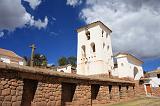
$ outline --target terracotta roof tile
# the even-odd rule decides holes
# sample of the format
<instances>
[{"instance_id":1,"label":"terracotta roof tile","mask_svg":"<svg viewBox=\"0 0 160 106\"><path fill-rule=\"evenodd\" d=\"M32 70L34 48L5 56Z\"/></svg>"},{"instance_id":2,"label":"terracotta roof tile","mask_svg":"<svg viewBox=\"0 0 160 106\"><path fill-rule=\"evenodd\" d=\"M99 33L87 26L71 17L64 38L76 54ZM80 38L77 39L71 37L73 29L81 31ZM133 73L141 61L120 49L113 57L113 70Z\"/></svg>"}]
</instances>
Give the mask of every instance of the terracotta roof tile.
<instances>
[{"instance_id":1,"label":"terracotta roof tile","mask_svg":"<svg viewBox=\"0 0 160 106\"><path fill-rule=\"evenodd\" d=\"M12 51L0 48L0 56L5 56L11 58L12 60L16 59L14 60L23 60L23 58L19 56L15 53Z\"/></svg>"}]
</instances>

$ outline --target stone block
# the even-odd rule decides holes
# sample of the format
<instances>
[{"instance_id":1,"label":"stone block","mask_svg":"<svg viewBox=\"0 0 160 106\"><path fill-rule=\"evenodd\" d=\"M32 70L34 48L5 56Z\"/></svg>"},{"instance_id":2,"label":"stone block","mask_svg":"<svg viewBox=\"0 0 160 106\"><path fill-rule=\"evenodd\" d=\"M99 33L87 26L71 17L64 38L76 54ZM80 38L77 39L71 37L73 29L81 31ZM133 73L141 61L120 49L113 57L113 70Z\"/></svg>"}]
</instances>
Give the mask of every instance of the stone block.
<instances>
[{"instance_id":1,"label":"stone block","mask_svg":"<svg viewBox=\"0 0 160 106\"><path fill-rule=\"evenodd\" d=\"M9 96L5 96L4 100L7 101L11 101L12 98L10 94Z\"/></svg>"},{"instance_id":2,"label":"stone block","mask_svg":"<svg viewBox=\"0 0 160 106\"><path fill-rule=\"evenodd\" d=\"M3 86L7 84L7 81L1 81L1 83Z\"/></svg>"},{"instance_id":3,"label":"stone block","mask_svg":"<svg viewBox=\"0 0 160 106\"><path fill-rule=\"evenodd\" d=\"M5 96L10 95L11 91L10 88L8 88L3 90L2 91L2 96Z\"/></svg>"},{"instance_id":4,"label":"stone block","mask_svg":"<svg viewBox=\"0 0 160 106\"><path fill-rule=\"evenodd\" d=\"M17 101L21 101L22 100L22 96L17 96Z\"/></svg>"},{"instance_id":5,"label":"stone block","mask_svg":"<svg viewBox=\"0 0 160 106\"><path fill-rule=\"evenodd\" d=\"M1 83L0 85L0 90L4 89L3 88L3 85Z\"/></svg>"},{"instance_id":6,"label":"stone block","mask_svg":"<svg viewBox=\"0 0 160 106\"><path fill-rule=\"evenodd\" d=\"M4 96L0 96L0 101L3 101L4 100ZM0 106L1 106L1 105L0 104Z\"/></svg>"},{"instance_id":7,"label":"stone block","mask_svg":"<svg viewBox=\"0 0 160 106\"><path fill-rule=\"evenodd\" d=\"M21 106L21 102L19 101L15 102L14 103L13 101L12 106Z\"/></svg>"},{"instance_id":8,"label":"stone block","mask_svg":"<svg viewBox=\"0 0 160 106\"><path fill-rule=\"evenodd\" d=\"M3 87L4 89L9 88L9 84L5 84Z\"/></svg>"},{"instance_id":9,"label":"stone block","mask_svg":"<svg viewBox=\"0 0 160 106\"><path fill-rule=\"evenodd\" d=\"M47 104L47 106L55 106L56 102L54 101L49 101Z\"/></svg>"},{"instance_id":10,"label":"stone block","mask_svg":"<svg viewBox=\"0 0 160 106\"><path fill-rule=\"evenodd\" d=\"M10 102L4 102L3 101L2 106L12 106L12 103Z\"/></svg>"},{"instance_id":11,"label":"stone block","mask_svg":"<svg viewBox=\"0 0 160 106\"><path fill-rule=\"evenodd\" d=\"M12 102L15 102L17 98L16 96L12 96Z\"/></svg>"},{"instance_id":12,"label":"stone block","mask_svg":"<svg viewBox=\"0 0 160 106\"><path fill-rule=\"evenodd\" d=\"M12 96L16 95L16 90L11 90L11 94Z\"/></svg>"},{"instance_id":13,"label":"stone block","mask_svg":"<svg viewBox=\"0 0 160 106\"><path fill-rule=\"evenodd\" d=\"M16 87L15 86L11 86L9 87L13 90L16 90Z\"/></svg>"},{"instance_id":14,"label":"stone block","mask_svg":"<svg viewBox=\"0 0 160 106\"><path fill-rule=\"evenodd\" d=\"M38 102L37 101L36 106L47 106L47 103L44 101L40 101L42 102ZM60 105L59 104L59 106L60 106Z\"/></svg>"},{"instance_id":15,"label":"stone block","mask_svg":"<svg viewBox=\"0 0 160 106\"><path fill-rule=\"evenodd\" d=\"M16 95L20 95L18 96L22 95L23 92L18 90L16 91Z\"/></svg>"},{"instance_id":16,"label":"stone block","mask_svg":"<svg viewBox=\"0 0 160 106\"><path fill-rule=\"evenodd\" d=\"M50 100L52 101L56 98L54 96L50 96Z\"/></svg>"},{"instance_id":17,"label":"stone block","mask_svg":"<svg viewBox=\"0 0 160 106\"><path fill-rule=\"evenodd\" d=\"M23 86L19 86L18 85L17 90L23 90Z\"/></svg>"},{"instance_id":18,"label":"stone block","mask_svg":"<svg viewBox=\"0 0 160 106\"><path fill-rule=\"evenodd\" d=\"M12 82L11 85L17 87L18 87L18 83L16 82Z\"/></svg>"},{"instance_id":19,"label":"stone block","mask_svg":"<svg viewBox=\"0 0 160 106\"><path fill-rule=\"evenodd\" d=\"M56 101L55 106L60 106L61 105L61 101Z\"/></svg>"}]
</instances>

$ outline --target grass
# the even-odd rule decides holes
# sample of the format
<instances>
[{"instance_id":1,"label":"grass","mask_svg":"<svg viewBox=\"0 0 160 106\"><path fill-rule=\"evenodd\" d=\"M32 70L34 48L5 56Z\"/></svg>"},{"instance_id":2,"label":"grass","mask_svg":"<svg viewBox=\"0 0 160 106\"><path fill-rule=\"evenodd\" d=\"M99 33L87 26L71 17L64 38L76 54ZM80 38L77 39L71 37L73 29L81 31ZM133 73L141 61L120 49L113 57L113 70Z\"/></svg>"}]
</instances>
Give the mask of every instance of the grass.
<instances>
[{"instance_id":1,"label":"grass","mask_svg":"<svg viewBox=\"0 0 160 106\"><path fill-rule=\"evenodd\" d=\"M118 104L107 105L103 105L106 106L160 106L160 98L156 98L142 97L144 98L140 98L132 100L126 102L116 103Z\"/></svg>"}]
</instances>

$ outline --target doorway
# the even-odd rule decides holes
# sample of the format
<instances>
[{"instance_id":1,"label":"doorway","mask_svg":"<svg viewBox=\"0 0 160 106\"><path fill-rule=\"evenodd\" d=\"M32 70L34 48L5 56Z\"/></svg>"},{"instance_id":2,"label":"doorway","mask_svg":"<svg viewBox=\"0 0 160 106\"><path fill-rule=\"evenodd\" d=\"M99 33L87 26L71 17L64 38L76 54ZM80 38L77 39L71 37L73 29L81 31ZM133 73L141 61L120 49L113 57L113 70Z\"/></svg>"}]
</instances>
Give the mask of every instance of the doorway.
<instances>
[{"instance_id":1,"label":"doorway","mask_svg":"<svg viewBox=\"0 0 160 106\"><path fill-rule=\"evenodd\" d=\"M151 89L150 84L146 84L146 88L147 94L151 95L152 91L151 93Z\"/></svg>"}]
</instances>

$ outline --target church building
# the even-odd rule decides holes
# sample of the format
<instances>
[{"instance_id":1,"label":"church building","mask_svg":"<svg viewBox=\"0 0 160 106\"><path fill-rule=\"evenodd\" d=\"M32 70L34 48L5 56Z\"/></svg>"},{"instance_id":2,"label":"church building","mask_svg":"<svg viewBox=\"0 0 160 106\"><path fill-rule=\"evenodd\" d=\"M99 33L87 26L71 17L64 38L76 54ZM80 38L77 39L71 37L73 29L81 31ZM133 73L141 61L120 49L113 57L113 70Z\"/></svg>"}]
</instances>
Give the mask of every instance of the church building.
<instances>
[{"instance_id":1,"label":"church building","mask_svg":"<svg viewBox=\"0 0 160 106\"><path fill-rule=\"evenodd\" d=\"M77 29L78 35L78 40L77 57L77 74L85 75L89 75L98 74L109 73L113 68L114 66L113 59L112 55L113 57L111 42L111 33L112 31L105 25L102 22L98 21Z\"/></svg>"},{"instance_id":2,"label":"church building","mask_svg":"<svg viewBox=\"0 0 160 106\"><path fill-rule=\"evenodd\" d=\"M111 29L110 29L100 21L98 21L87 25L78 29L77 30L78 36L77 55L77 74L84 75L91 75L102 74L106 74L114 76L118 76L120 78L124 77L131 78L135 80L139 80L142 76L143 78L143 69L141 65L144 63L139 59L132 55L127 53L120 53L116 55L113 55L112 51L111 38L112 37L111 33L112 33ZM116 61L116 62L114 61L115 59Z\"/></svg>"}]
</instances>

